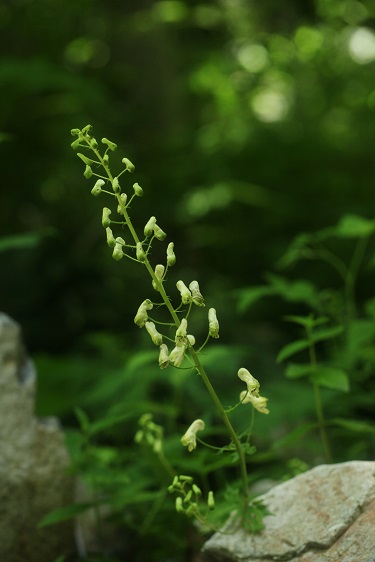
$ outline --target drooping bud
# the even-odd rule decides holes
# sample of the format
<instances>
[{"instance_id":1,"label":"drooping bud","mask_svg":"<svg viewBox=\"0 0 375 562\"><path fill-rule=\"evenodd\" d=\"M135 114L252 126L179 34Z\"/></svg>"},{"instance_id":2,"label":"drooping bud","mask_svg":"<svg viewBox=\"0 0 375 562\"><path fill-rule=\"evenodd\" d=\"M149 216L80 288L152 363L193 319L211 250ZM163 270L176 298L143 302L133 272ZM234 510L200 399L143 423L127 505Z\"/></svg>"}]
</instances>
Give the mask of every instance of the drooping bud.
<instances>
[{"instance_id":1,"label":"drooping bud","mask_svg":"<svg viewBox=\"0 0 375 562\"><path fill-rule=\"evenodd\" d=\"M176 257L174 251L174 244L175 243L171 242L168 244L167 251L167 264L170 268L171 267L176 264Z\"/></svg>"},{"instance_id":2,"label":"drooping bud","mask_svg":"<svg viewBox=\"0 0 375 562\"><path fill-rule=\"evenodd\" d=\"M120 191L120 186L119 181L117 177L115 177L112 182L112 186L114 193L119 193Z\"/></svg>"},{"instance_id":3,"label":"drooping bud","mask_svg":"<svg viewBox=\"0 0 375 562\"><path fill-rule=\"evenodd\" d=\"M149 321L148 320L145 324L146 329L155 345L160 346L162 343L163 338L161 334L157 331L154 323Z\"/></svg>"},{"instance_id":4,"label":"drooping bud","mask_svg":"<svg viewBox=\"0 0 375 562\"><path fill-rule=\"evenodd\" d=\"M122 163L125 164L126 168L126 170L132 173L133 171L134 173L135 168L134 164L127 158L125 156L122 160Z\"/></svg>"},{"instance_id":5,"label":"drooping bud","mask_svg":"<svg viewBox=\"0 0 375 562\"><path fill-rule=\"evenodd\" d=\"M169 363L169 355L168 348L166 344L162 344L161 346L160 344L159 363L159 367L162 369L168 367Z\"/></svg>"},{"instance_id":6,"label":"drooping bud","mask_svg":"<svg viewBox=\"0 0 375 562\"><path fill-rule=\"evenodd\" d=\"M154 231L154 227L156 223L156 217L152 216L146 224L144 228L144 234L146 238L151 237Z\"/></svg>"},{"instance_id":7,"label":"drooping bud","mask_svg":"<svg viewBox=\"0 0 375 562\"><path fill-rule=\"evenodd\" d=\"M140 327L143 327L147 321L148 320L148 316L147 311L152 309L153 308L153 304L149 299L145 299L139 307L136 315L134 319L134 323Z\"/></svg>"},{"instance_id":8,"label":"drooping bud","mask_svg":"<svg viewBox=\"0 0 375 562\"><path fill-rule=\"evenodd\" d=\"M146 257L146 255L143 249L142 244L141 242L138 242L136 248L136 256L138 261L143 262L145 261Z\"/></svg>"},{"instance_id":9,"label":"drooping bud","mask_svg":"<svg viewBox=\"0 0 375 562\"><path fill-rule=\"evenodd\" d=\"M189 334L188 333L187 338L188 342L190 346L194 346L195 344L195 337L193 335Z\"/></svg>"},{"instance_id":10,"label":"drooping bud","mask_svg":"<svg viewBox=\"0 0 375 562\"><path fill-rule=\"evenodd\" d=\"M219 323L217 319L216 312L215 308L210 308L208 312L209 332L210 337L219 338Z\"/></svg>"},{"instance_id":11,"label":"drooping bud","mask_svg":"<svg viewBox=\"0 0 375 562\"><path fill-rule=\"evenodd\" d=\"M102 187L105 183L105 181L101 179L98 179L95 184L91 191L92 195L97 196L102 192Z\"/></svg>"},{"instance_id":12,"label":"drooping bud","mask_svg":"<svg viewBox=\"0 0 375 562\"><path fill-rule=\"evenodd\" d=\"M207 503L209 510L213 510L215 507L215 502L214 498L213 491L209 491L207 501Z\"/></svg>"},{"instance_id":13,"label":"drooping bud","mask_svg":"<svg viewBox=\"0 0 375 562\"><path fill-rule=\"evenodd\" d=\"M187 304L191 302L192 298L191 292L190 291L186 286L182 280L179 280L176 284L176 286L179 291L180 292L183 304Z\"/></svg>"},{"instance_id":14,"label":"drooping bud","mask_svg":"<svg viewBox=\"0 0 375 562\"><path fill-rule=\"evenodd\" d=\"M110 141L106 138L102 138L101 141L104 144L108 146L108 147L111 151L115 151L117 148L117 144L114 143Z\"/></svg>"},{"instance_id":15,"label":"drooping bud","mask_svg":"<svg viewBox=\"0 0 375 562\"><path fill-rule=\"evenodd\" d=\"M193 451L196 447L196 433L199 431L204 430L205 424L202 419L197 419L191 424L186 432L181 439L181 443L185 446L187 446L189 452Z\"/></svg>"},{"instance_id":16,"label":"drooping bud","mask_svg":"<svg viewBox=\"0 0 375 562\"><path fill-rule=\"evenodd\" d=\"M122 249L122 245L116 242L115 246L113 250L112 257L117 261L118 261L122 258L124 254Z\"/></svg>"},{"instance_id":17,"label":"drooping bud","mask_svg":"<svg viewBox=\"0 0 375 562\"><path fill-rule=\"evenodd\" d=\"M176 345L180 345L183 344L187 335L187 319L183 318L176 332L175 339Z\"/></svg>"},{"instance_id":18,"label":"drooping bud","mask_svg":"<svg viewBox=\"0 0 375 562\"><path fill-rule=\"evenodd\" d=\"M88 165L86 165L85 170L83 174L86 179L90 179L92 177L93 173L91 167Z\"/></svg>"},{"instance_id":19,"label":"drooping bud","mask_svg":"<svg viewBox=\"0 0 375 562\"><path fill-rule=\"evenodd\" d=\"M81 143L80 139L76 139L71 143L71 147L75 150L80 146L80 141Z\"/></svg>"},{"instance_id":20,"label":"drooping bud","mask_svg":"<svg viewBox=\"0 0 375 562\"><path fill-rule=\"evenodd\" d=\"M110 227L106 227L107 243L109 247L114 248L116 244L116 241L113 235L113 233Z\"/></svg>"},{"instance_id":21,"label":"drooping bud","mask_svg":"<svg viewBox=\"0 0 375 562\"><path fill-rule=\"evenodd\" d=\"M157 264L155 268L155 274L158 280L161 281L162 281L165 269L164 265L160 264ZM153 288L157 291L159 291L159 288L156 282L153 279L152 284Z\"/></svg>"},{"instance_id":22,"label":"drooping bud","mask_svg":"<svg viewBox=\"0 0 375 562\"><path fill-rule=\"evenodd\" d=\"M106 208L103 208L102 219L102 224L104 228L106 228L111 225L111 221L109 217L112 211L108 208L104 207Z\"/></svg>"},{"instance_id":23,"label":"drooping bud","mask_svg":"<svg viewBox=\"0 0 375 562\"><path fill-rule=\"evenodd\" d=\"M137 183L134 183L133 186L134 191L136 196L141 197L143 196L143 190L141 186Z\"/></svg>"},{"instance_id":24,"label":"drooping bud","mask_svg":"<svg viewBox=\"0 0 375 562\"><path fill-rule=\"evenodd\" d=\"M165 239L166 238L166 234L156 223L154 226L154 234L157 239L161 241Z\"/></svg>"},{"instance_id":25,"label":"drooping bud","mask_svg":"<svg viewBox=\"0 0 375 562\"><path fill-rule=\"evenodd\" d=\"M204 299L200 291L199 285L197 281L193 281L189 284L189 288L190 290L192 295L192 299L193 303L197 305L202 307L205 306L204 301Z\"/></svg>"}]
</instances>

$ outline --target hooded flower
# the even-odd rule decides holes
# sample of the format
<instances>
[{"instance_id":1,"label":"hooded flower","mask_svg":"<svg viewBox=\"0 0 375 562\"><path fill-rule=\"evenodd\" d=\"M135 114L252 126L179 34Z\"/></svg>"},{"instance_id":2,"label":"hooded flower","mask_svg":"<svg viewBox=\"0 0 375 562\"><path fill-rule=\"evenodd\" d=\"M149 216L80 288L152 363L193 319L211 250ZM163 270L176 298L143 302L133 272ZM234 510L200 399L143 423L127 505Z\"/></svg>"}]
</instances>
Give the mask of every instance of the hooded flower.
<instances>
[{"instance_id":1,"label":"hooded flower","mask_svg":"<svg viewBox=\"0 0 375 562\"><path fill-rule=\"evenodd\" d=\"M254 396L249 393L250 392L245 390L240 393L240 400L242 404L251 403L255 409L259 411L261 413L267 414L269 413L269 409L267 407L267 403L268 399L264 397L260 396Z\"/></svg>"},{"instance_id":2,"label":"hooded flower","mask_svg":"<svg viewBox=\"0 0 375 562\"><path fill-rule=\"evenodd\" d=\"M197 431L205 430L205 423L200 419L196 419L190 426L186 432L181 439L181 443L185 446L187 446L189 452L193 451L196 447L196 435Z\"/></svg>"},{"instance_id":3,"label":"hooded flower","mask_svg":"<svg viewBox=\"0 0 375 562\"><path fill-rule=\"evenodd\" d=\"M252 396L259 396L259 392L260 384L250 373L247 369L243 368L240 368L238 372L238 376L240 379L246 383L248 393Z\"/></svg>"}]
</instances>

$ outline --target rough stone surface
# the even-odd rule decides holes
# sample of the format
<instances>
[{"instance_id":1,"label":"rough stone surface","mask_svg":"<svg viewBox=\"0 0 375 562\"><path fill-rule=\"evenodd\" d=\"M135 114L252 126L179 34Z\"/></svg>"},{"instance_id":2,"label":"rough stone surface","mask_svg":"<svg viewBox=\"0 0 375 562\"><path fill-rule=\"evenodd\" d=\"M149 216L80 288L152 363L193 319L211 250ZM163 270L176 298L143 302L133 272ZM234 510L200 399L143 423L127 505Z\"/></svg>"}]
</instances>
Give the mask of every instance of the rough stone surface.
<instances>
[{"instance_id":1,"label":"rough stone surface","mask_svg":"<svg viewBox=\"0 0 375 562\"><path fill-rule=\"evenodd\" d=\"M277 485L261 497L271 513L264 519L265 529L260 533L252 535L248 534L241 529L231 534L223 534L217 533L205 543L203 550L208 560L223 562L263 562L267 560L297 562L375 562L375 462L365 461L351 461L343 464L319 466L284 483ZM230 530L230 521L223 530Z\"/></svg>"},{"instance_id":2,"label":"rough stone surface","mask_svg":"<svg viewBox=\"0 0 375 562\"><path fill-rule=\"evenodd\" d=\"M73 550L73 534L72 523L66 523L40 529L36 527L41 518L54 509L72 502L73 481L67 470L70 461L64 442L63 435L55 418L39 420L34 416L34 402L36 375L32 362L28 358L22 345L19 325L6 315L0 312L0 560L6 562L51 562L56 558Z\"/></svg>"}]
</instances>

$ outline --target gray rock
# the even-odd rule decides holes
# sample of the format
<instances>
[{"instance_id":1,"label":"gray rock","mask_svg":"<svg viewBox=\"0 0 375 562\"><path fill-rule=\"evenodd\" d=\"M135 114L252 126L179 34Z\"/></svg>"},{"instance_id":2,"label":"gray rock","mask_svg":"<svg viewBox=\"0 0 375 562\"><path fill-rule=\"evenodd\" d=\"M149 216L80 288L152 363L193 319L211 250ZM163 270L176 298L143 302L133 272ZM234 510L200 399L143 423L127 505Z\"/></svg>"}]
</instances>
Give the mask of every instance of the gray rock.
<instances>
[{"instance_id":1,"label":"gray rock","mask_svg":"<svg viewBox=\"0 0 375 562\"><path fill-rule=\"evenodd\" d=\"M67 471L70 461L64 442L64 437L55 418L39 420L34 416L34 403L36 375L32 362L28 359L22 344L19 325L6 315L0 312L0 560L6 562L51 562L60 555L72 552L74 543L72 522L40 529L36 527L42 517L57 508L72 502L73 480Z\"/></svg>"},{"instance_id":2,"label":"gray rock","mask_svg":"<svg viewBox=\"0 0 375 562\"><path fill-rule=\"evenodd\" d=\"M273 488L261 497L271 513L264 519L265 527L261 533L249 534L241 529L231 534L217 533L206 542L203 549L207 560L222 562L263 562L267 560L297 562L375 562L375 462L365 461L352 461L340 464L319 466ZM230 529L230 521L223 530Z\"/></svg>"}]
</instances>

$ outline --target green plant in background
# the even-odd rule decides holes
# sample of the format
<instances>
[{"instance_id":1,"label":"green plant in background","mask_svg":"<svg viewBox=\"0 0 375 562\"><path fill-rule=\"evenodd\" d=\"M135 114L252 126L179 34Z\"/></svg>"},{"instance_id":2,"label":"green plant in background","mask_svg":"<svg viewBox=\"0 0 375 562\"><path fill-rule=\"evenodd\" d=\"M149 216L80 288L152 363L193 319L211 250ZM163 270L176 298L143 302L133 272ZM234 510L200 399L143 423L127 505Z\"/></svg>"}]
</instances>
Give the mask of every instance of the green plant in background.
<instances>
[{"instance_id":1,"label":"green plant in background","mask_svg":"<svg viewBox=\"0 0 375 562\"><path fill-rule=\"evenodd\" d=\"M238 376L246 385L235 407L224 407L200 359L203 350L211 338L217 339L219 335L219 325L215 308L209 308L207 337L201 345L196 345L195 338L189 331L190 317L195 307L201 309L206 306L198 282L194 279L188 286L180 279L176 285L179 295L178 307L174 307L166 289L167 274L176 262L173 241L167 245L165 263L152 266L150 260L153 244L166 239L166 234L159 225L155 216L151 216L144 226L142 236L137 232L129 213L132 202L143 195L143 190L138 183L133 183L131 196L124 192L120 184L121 175L134 172L134 166L128 158L122 158L123 170L117 175L113 175L110 166L110 155L118 146L104 137L101 141L105 149L101 152L90 125L81 129L72 129L72 135L77 137L72 144L73 150L84 149L89 153L76 153L85 165L84 175L86 179L97 178L90 192L95 196L105 195L114 199L118 217L114 216L113 209L105 206L102 211L102 224L105 229L107 242L115 261L128 260L136 262L145 268L150 276L153 291L158 297L145 299L139 306L134 318L134 323L147 331L153 344L159 348L158 364L161 370L171 366L176 369L193 371L198 374L203 382L229 437L229 444L221 448L202 442L197 434L205 429L205 422L200 419L194 420L180 440L190 453L197 447L197 441L216 451L231 452L239 467L241 486L240 506L237 506L237 523L252 531L262 529L262 519L266 511L259 502L252 502L250 498L246 456L254 452L254 447L250 446L253 416L250 429L239 435L230 420L230 414L242 404L248 403L261 413L268 414L267 399L259 395L260 383L244 368L239 369ZM209 490L202 509L202 492L190 476L176 474L163 452L163 429L154 423L150 414L145 413L140 420L140 427L135 437L136 442L150 448L153 455L163 469L173 480L168 489L171 493L177 493L176 510L209 525L207 514L214 506L213 491ZM117 228L122 236L115 236L112 228Z\"/></svg>"},{"instance_id":2,"label":"green plant in background","mask_svg":"<svg viewBox=\"0 0 375 562\"><path fill-rule=\"evenodd\" d=\"M280 275L267 274L268 285L245 288L238 292L239 309L244 311L263 297L281 297L287 302L312 311L305 315L287 315L284 319L303 328L304 337L287 344L279 352L276 362L281 363L308 353L308 362L288 362L285 369L285 377L295 381L306 377L312 386L317 423L302 423L292 434L299 438L308 432L318 429L325 461L330 462L340 456L344 450L347 456L366 456L373 446L375 427L370 423L374 392L373 375L375 368L375 301L373 297L363 303L358 297L358 277L365 260L367 247L374 253L373 238L375 231L375 221L351 214L343 216L336 226L325 228L315 233L302 233L295 238L279 262L280 269L296 265L302 260L315 260L322 263L318 274L324 273L323 261L338 275L341 284L329 289L321 284L321 279L289 279ZM330 442L340 438L341 447L333 455ZM367 271L374 267L374 254L369 253ZM324 400L330 416L324 415ZM347 441L347 448L342 447L343 439ZM328 429L333 438L328 438Z\"/></svg>"}]
</instances>

